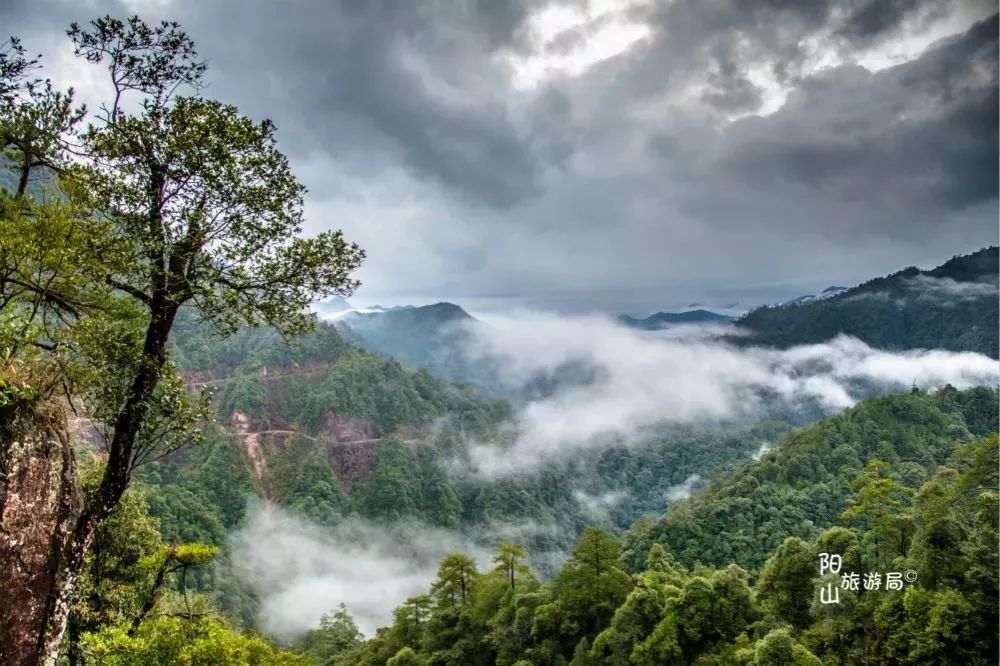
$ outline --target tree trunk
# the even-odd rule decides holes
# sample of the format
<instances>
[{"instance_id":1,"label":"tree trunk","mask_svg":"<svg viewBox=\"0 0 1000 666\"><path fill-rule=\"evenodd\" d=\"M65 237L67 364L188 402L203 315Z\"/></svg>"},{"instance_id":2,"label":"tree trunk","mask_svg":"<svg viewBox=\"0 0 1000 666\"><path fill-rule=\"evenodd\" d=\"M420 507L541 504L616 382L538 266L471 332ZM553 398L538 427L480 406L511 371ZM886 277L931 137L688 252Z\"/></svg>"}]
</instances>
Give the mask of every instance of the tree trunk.
<instances>
[{"instance_id":1,"label":"tree trunk","mask_svg":"<svg viewBox=\"0 0 1000 666\"><path fill-rule=\"evenodd\" d=\"M166 342L177 311L177 305L165 304L161 297L154 302L143 350L143 360L135 377L123 405L116 418L109 454L101 484L95 497L78 521L72 539L67 548L57 584L58 593L51 597L44 632L40 639L42 654L41 665L56 666L77 580L83 569L86 555L97 529L116 507L130 480L133 445L148 414L151 399L159 382L161 372L166 360Z\"/></svg>"},{"instance_id":2,"label":"tree trunk","mask_svg":"<svg viewBox=\"0 0 1000 666\"><path fill-rule=\"evenodd\" d=\"M144 422L166 358L166 341L178 307L161 303L161 308L154 308L143 349L143 360L115 422L108 458L100 488L87 506L83 508L71 446L61 411L53 405L52 413L58 412L60 427L46 426L42 444L33 448L47 453L43 456L14 450L25 448L24 439L0 420L0 520L0 626L0 666L56 666L77 583L85 564L86 555L98 528L117 505L130 480L133 446ZM19 474L4 474L7 467Z\"/></svg>"},{"instance_id":3,"label":"tree trunk","mask_svg":"<svg viewBox=\"0 0 1000 666\"><path fill-rule=\"evenodd\" d=\"M39 637L39 663L45 666L57 666L62 641L75 593L77 583L84 567L86 554L99 524L93 514L86 513L78 520L72 539L63 550L62 565L58 570L53 591L49 598L46 622Z\"/></svg>"},{"instance_id":4,"label":"tree trunk","mask_svg":"<svg viewBox=\"0 0 1000 666\"><path fill-rule=\"evenodd\" d=\"M16 194L16 199L21 199L25 194L29 183L32 157L30 143L22 156L22 162L19 168L19 179Z\"/></svg>"}]
</instances>

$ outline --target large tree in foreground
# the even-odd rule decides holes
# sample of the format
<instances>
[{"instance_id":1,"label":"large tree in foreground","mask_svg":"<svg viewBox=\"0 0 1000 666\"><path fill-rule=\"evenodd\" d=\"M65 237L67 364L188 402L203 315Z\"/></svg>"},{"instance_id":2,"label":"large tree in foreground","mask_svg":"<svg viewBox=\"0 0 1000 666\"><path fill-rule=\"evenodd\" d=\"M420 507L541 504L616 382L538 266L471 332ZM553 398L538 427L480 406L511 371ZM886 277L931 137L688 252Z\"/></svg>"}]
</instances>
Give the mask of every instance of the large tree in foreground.
<instances>
[{"instance_id":1,"label":"large tree in foreground","mask_svg":"<svg viewBox=\"0 0 1000 666\"><path fill-rule=\"evenodd\" d=\"M47 580L4 573L0 603L31 599L18 632L0 633L0 663L56 663L74 588L95 533L119 502L136 467L196 438L199 412L172 371L167 346L173 323L181 307L193 307L223 332L264 322L292 335L312 326L306 307L316 297L351 293L358 283L350 278L364 254L337 231L301 238L303 190L275 145L274 124L249 120L234 107L198 95L205 68L188 37L172 22L150 27L136 17L123 21L107 17L68 30L78 55L109 70L109 98L83 131L74 130L83 112L28 75L33 63L16 48L5 51L0 67L0 129L6 166L16 169L16 186L0 193L0 344L3 349L0 410L9 424L37 421L40 401L60 394L83 409L103 435L108 459L98 488L81 499L66 438L60 471L67 495L46 561ZM11 472L31 453L13 447L23 436L0 431L0 463ZM17 536L0 531L0 571L15 572ZM0 495L31 489L15 486L17 473L0 476ZM48 193L27 186L43 173L59 188Z\"/></svg>"}]
</instances>

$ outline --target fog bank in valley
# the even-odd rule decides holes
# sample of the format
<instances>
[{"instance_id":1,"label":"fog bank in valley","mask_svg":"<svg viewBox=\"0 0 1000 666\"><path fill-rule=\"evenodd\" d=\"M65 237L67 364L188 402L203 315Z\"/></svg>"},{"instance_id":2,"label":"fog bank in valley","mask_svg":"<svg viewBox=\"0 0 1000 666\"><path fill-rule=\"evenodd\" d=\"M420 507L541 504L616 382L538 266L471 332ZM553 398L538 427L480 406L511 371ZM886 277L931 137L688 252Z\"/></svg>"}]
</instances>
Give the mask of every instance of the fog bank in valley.
<instances>
[{"instance_id":1,"label":"fog bank in valley","mask_svg":"<svg viewBox=\"0 0 1000 666\"><path fill-rule=\"evenodd\" d=\"M868 391L890 392L909 389L913 385L930 390L950 383L958 388L999 383L1000 371L997 361L979 354L929 350L891 352L875 349L856 339L842 335L827 342L780 350L731 345L722 339L723 328L686 329L684 336L630 329L601 316L561 316L529 311L490 319L487 324L473 327L466 353L471 359L493 359L508 384L515 387L541 377L559 378L568 367L580 381L555 382L549 394L522 405L515 417L516 441L511 448L499 449L488 442L472 444L477 474L488 478L519 473L567 458L582 450L639 441L644 430L658 424L709 425L735 419L751 419L760 414L765 396L768 404L783 403L793 409L812 403L831 413L852 406Z\"/></svg>"}]
</instances>

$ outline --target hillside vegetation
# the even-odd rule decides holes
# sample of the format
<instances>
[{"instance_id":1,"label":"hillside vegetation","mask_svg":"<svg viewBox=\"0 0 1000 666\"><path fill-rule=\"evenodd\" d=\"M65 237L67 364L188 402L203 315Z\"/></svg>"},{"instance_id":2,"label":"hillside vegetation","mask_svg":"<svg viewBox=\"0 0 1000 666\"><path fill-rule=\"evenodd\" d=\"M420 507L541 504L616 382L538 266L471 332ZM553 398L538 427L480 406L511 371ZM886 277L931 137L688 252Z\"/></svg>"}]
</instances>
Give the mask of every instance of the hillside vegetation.
<instances>
[{"instance_id":1,"label":"hillside vegetation","mask_svg":"<svg viewBox=\"0 0 1000 666\"><path fill-rule=\"evenodd\" d=\"M334 612L299 644L319 664L543 664L639 664L858 664L993 663L997 649L997 393L993 390L956 391L948 388L934 394L914 393L871 399L843 414L786 435L764 458L713 484L707 492L672 509L661 521L639 526L620 541L601 529L587 528L557 576L544 585L524 563L525 552L514 544L499 543L493 567L480 572L471 559L457 552L444 559L429 593L409 599L396 610L394 623L363 642L345 611ZM820 574L821 553L840 555L842 567Z\"/></svg>"},{"instance_id":2,"label":"hillside vegetation","mask_svg":"<svg viewBox=\"0 0 1000 666\"><path fill-rule=\"evenodd\" d=\"M542 527L524 542L548 574L549 555L567 552L588 522L620 531L644 514L661 512L685 481L733 468L790 427L781 419L721 429L659 428L642 440L582 453L571 461L512 476L480 476L473 473L471 445L485 441L501 450L510 442L511 403L482 396L468 387L442 382L423 370L408 370L397 361L358 349L346 341L335 326L324 324L291 343L270 329L245 330L221 339L205 324L186 316L177 323L180 332L171 352L190 387L210 390L218 421L204 430L204 443L169 456L139 473L152 510L168 538L212 544L224 549L219 563L195 580L200 589L221 593L226 610L250 624L257 606L227 568L226 533L242 525L250 498L265 499L321 525L332 526L355 517L386 525L408 522L455 530L479 537L508 526L529 523Z\"/></svg>"},{"instance_id":3,"label":"hillside vegetation","mask_svg":"<svg viewBox=\"0 0 1000 666\"><path fill-rule=\"evenodd\" d=\"M924 271L911 267L885 277L873 279L830 298L794 306L776 306L757 308L735 322L751 335L733 340L740 343L785 348L797 345L824 342L842 333L856 337L875 347L894 350L913 349L941 349L976 352L998 358L998 316L1000 259L995 245L967 255L955 257L935 269Z\"/></svg>"}]
</instances>

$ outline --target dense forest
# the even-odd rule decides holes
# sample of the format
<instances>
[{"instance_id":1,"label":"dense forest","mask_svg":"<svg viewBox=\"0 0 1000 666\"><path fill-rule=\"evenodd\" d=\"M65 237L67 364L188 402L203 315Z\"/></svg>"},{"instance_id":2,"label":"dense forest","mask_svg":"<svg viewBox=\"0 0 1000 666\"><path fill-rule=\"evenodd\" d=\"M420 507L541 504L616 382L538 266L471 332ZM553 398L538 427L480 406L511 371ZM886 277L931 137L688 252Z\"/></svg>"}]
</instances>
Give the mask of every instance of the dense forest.
<instances>
[{"instance_id":1,"label":"dense forest","mask_svg":"<svg viewBox=\"0 0 1000 666\"><path fill-rule=\"evenodd\" d=\"M563 566L544 583L530 566L523 546L499 540L492 565L482 567L461 552L446 556L428 593L408 599L394 613L394 623L364 641L346 609L333 607L320 625L284 650L289 664L813 664L950 663L989 664L997 651L997 391L988 389L955 390L949 387L933 393L915 392L870 399L844 413L785 434L763 457L713 481L705 491L675 505L660 519L643 519L618 539L600 527L586 527ZM172 618L141 622L136 633L112 622L91 624L81 643L83 652L107 664L171 663L169 659L202 658L202 650L277 650L265 642L224 632L217 599L175 585L157 602L165 608L198 608L213 618L191 626ZM117 592L131 584L136 604L164 564L175 579L187 571L188 586L217 551L207 546L162 547L163 519L150 517L148 503L160 490L133 491L100 541L119 549L127 540L115 539L113 529L148 534L148 543L131 540L135 553L116 554L96 577ZM819 553L840 554L844 573L819 575ZM839 589L839 604L823 604L818 595L828 583ZM898 589L887 588L890 573L917 572ZM881 576L852 589L848 572ZM93 601L80 601L83 618L95 614L85 603L106 603L97 591ZM276 653L242 663L281 663ZM189 522L197 500L180 515ZM222 634L241 647L220 646Z\"/></svg>"},{"instance_id":2,"label":"dense forest","mask_svg":"<svg viewBox=\"0 0 1000 666\"><path fill-rule=\"evenodd\" d=\"M998 274L1000 270L1000 248L993 246L967 255L955 257L938 267L927 271L909 267L886 277L876 278L826 299L798 305L757 308L734 322L751 333L742 343L784 347L823 342L842 332L858 338L872 346L887 349L937 348L960 351L973 351L998 358L998 329L1000 322L998 299Z\"/></svg>"},{"instance_id":3,"label":"dense forest","mask_svg":"<svg viewBox=\"0 0 1000 666\"><path fill-rule=\"evenodd\" d=\"M298 646L320 664L776 664L993 663L997 652L997 392L980 388L963 392L947 388L933 394L917 392L873 399L816 425L790 432L760 460L713 484L708 491L674 507L662 520L642 524L618 539L600 528L587 527L560 571L545 585L524 563L525 551L516 544L499 542L493 564L480 571L472 559L457 552L445 558L428 593L409 599L395 611L393 624L362 642L348 614L335 608ZM821 553L840 555L844 573L820 571ZM821 590L828 585L839 590L837 603L823 603Z\"/></svg>"},{"instance_id":4,"label":"dense forest","mask_svg":"<svg viewBox=\"0 0 1000 666\"><path fill-rule=\"evenodd\" d=\"M773 418L721 428L664 426L650 433L641 445L627 443L584 453L567 462L505 478L479 478L462 471L469 462L470 442L482 440L502 448L512 435L508 425L513 406L508 400L484 397L466 386L444 383L423 370L408 370L395 360L363 351L345 341L337 327L325 323L289 344L271 329L247 329L223 339L185 313L180 319L172 356L190 385L211 391L217 422L204 428L202 445L181 450L137 472L151 510L168 540L198 541L221 548L220 560L191 579L197 589L219 594L225 611L250 627L259 608L230 566L226 535L245 521L249 498L261 498L328 527L356 517L383 524L408 523L457 530L488 542L495 533L527 522L547 527L524 538L541 573L552 575L551 555L566 553L588 523L617 531L629 527L639 516L661 513L671 501L671 492L690 479L724 474L779 437L796 417L780 411ZM588 499L608 496L623 500L596 509Z\"/></svg>"}]
</instances>

